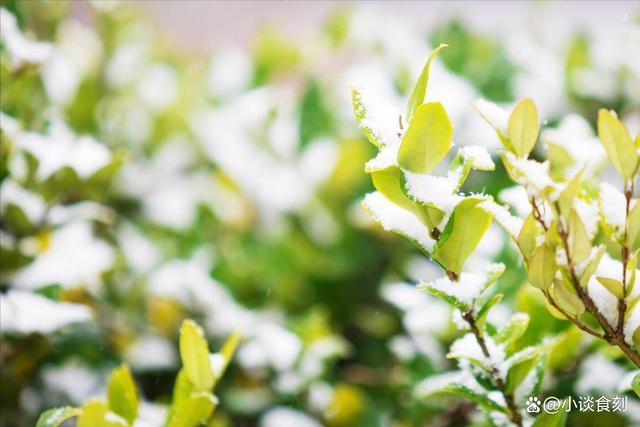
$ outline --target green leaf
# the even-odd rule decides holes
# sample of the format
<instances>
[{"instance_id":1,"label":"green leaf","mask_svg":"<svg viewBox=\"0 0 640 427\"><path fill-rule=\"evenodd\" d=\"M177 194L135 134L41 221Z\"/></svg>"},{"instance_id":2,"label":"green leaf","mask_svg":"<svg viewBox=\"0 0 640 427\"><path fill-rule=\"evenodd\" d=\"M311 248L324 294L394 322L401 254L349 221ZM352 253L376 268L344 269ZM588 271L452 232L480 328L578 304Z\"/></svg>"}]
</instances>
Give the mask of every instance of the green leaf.
<instances>
[{"instance_id":1,"label":"green leaf","mask_svg":"<svg viewBox=\"0 0 640 427\"><path fill-rule=\"evenodd\" d=\"M576 293L569 282L563 279L564 280L557 280L548 288L549 293L558 306L570 315L573 316L580 316L585 310L585 306Z\"/></svg>"},{"instance_id":2,"label":"green leaf","mask_svg":"<svg viewBox=\"0 0 640 427\"><path fill-rule=\"evenodd\" d=\"M473 197L468 197L458 204L455 208L433 252L433 258L448 271L460 273L463 265L466 260L476 247L490 225L492 220L492 216L476 205L485 199Z\"/></svg>"},{"instance_id":3,"label":"green leaf","mask_svg":"<svg viewBox=\"0 0 640 427\"><path fill-rule=\"evenodd\" d=\"M185 320L181 326L179 343L180 353L186 374L189 379L198 391L211 391L215 380L211 367L209 348L202 329L192 320Z\"/></svg>"},{"instance_id":4,"label":"green leaf","mask_svg":"<svg viewBox=\"0 0 640 427\"><path fill-rule=\"evenodd\" d=\"M420 105L416 110L414 118L403 137L397 157L398 163L402 168L415 173L431 173L446 155L450 149L453 131L453 126L442 104L437 102Z\"/></svg>"},{"instance_id":5,"label":"green leaf","mask_svg":"<svg viewBox=\"0 0 640 427\"><path fill-rule=\"evenodd\" d=\"M624 288L623 283L615 279L603 277L596 277L597 280L611 293L617 298L621 299L624 298Z\"/></svg>"},{"instance_id":6,"label":"green leaf","mask_svg":"<svg viewBox=\"0 0 640 427\"><path fill-rule=\"evenodd\" d=\"M527 157L534 147L537 140L540 128L538 113L534 103L531 99L522 99L514 108L509 118L508 127L509 139L514 152L519 157Z\"/></svg>"},{"instance_id":7,"label":"green leaf","mask_svg":"<svg viewBox=\"0 0 640 427\"><path fill-rule=\"evenodd\" d=\"M491 308L498 304L503 298L503 294L496 294L491 298L484 302L478 311L475 322L479 330L482 331L488 314Z\"/></svg>"},{"instance_id":8,"label":"green leaf","mask_svg":"<svg viewBox=\"0 0 640 427\"><path fill-rule=\"evenodd\" d=\"M374 187L388 199L395 204L407 210L414 212L417 210L415 202L408 197L405 193L402 184L402 173L399 167L395 166L392 166L387 168L375 171L370 174Z\"/></svg>"},{"instance_id":9,"label":"green leaf","mask_svg":"<svg viewBox=\"0 0 640 427\"><path fill-rule=\"evenodd\" d=\"M507 375L506 388L507 393L513 393L516 389L525 379L532 369L537 365L539 354L539 352L536 352L526 358L513 364Z\"/></svg>"},{"instance_id":10,"label":"green leaf","mask_svg":"<svg viewBox=\"0 0 640 427\"><path fill-rule=\"evenodd\" d=\"M131 425L136 418L138 410L138 397L134 381L127 365L122 365L112 371L107 384L107 392L109 407L112 411L125 419Z\"/></svg>"},{"instance_id":11,"label":"green leaf","mask_svg":"<svg viewBox=\"0 0 640 427\"><path fill-rule=\"evenodd\" d=\"M534 217L533 215L529 215L524 221L517 239L518 246L525 260L529 260L531 257L538 244L538 239L543 233L542 227Z\"/></svg>"},{"instance_id":12,"label":"green leaf","mask_svg":"<svg viewBox=\"0 0 640 427\"><path fill-rule=\"evenodd\" d=\"M569 242L571 259L573 263L580 263L587 259L590 253L592 247L591 242L585 227L579 215L575 209L570 212L568 224L569 232Z\"/></svg>"},{"instance_id":13,"label":"green leaf","mask_svg":"<svg viewBox=\"0 0 640 427\"><path fill-rule=\"evenodd\" d=\"M447 293L441 290L427 284L422 283L417 286L418 289L426 291L437 297L442 299L448 303L462 311L465 311L469 309L468 305L458 299L454 296Z\"/></svg>"},{"instance_id":14,"label":"green leaf","mask_svg":"<svg viewBox=\"0 0 640 427\"><path fill-rule=\"evenodd\" d=\"M583 272L579 280L582 287L586 287L591 277L595 272L606 249L602 244L598 249L596 253L588 263Z\"/></svg>"},{"instance_id":15,"label":"green leaf","mask_svg":"<svg viewBox=\"0 0 640 427\"><path fill-rule=\"evenodd\" d=\"M566 400L562 404L560 411L554 414L543 412L537 417L531 427L564 427L567 421L568 413L566 407L571 403Z\"/></svg>"},{"instance_id":16,"label":"green leaf","mask_svg":"<svg viewBox=\"0 0 640 427\"><path fill-rule=\"evenodd\" d=\"M580 189L581 185L581 181L584 168L577 173L573 176L571 180L567 183L565 188L563 189L558 198L558 204L560 208L560 212L563 217L567 219L573 206L574 200Z\"/></svg>"},{"instance_id":17,"label":"green leaf","mask_svg":"<svg viewBox=\"0 0 640 427\"><path fill-rule=\"evenodd\" d=\"M623 124L617 117L613 111L608 111L605 109L600 109L598 113L598 135L603 145L612 164L624 179L629 179L633 177L637 169L638 163L638 155L635 146Z\"/></svg>"},{"instance_id":18,"label":"green leaf","mask_svg":"<svg viewBox=\"0 0 640 427\"><path fill-rule=\"evenodd\" d=\"M483 408L487 410L494 411L499 411L505 413L507 412L507 410L491 399L488 396L474 390L473 390L462 384L453 383L446 387L446 390L450 392L466 398L474 402Z\"/></svg>"},{"instance_id":19,"label":"green leaf","mask_svg":"<svg viewBox=\"0 0 640 427\"><path fill-rule=\"evenodd\" d=\"M626 243L629 248L629 250L633 252L640 248L640 202L636 201L636 202L632 209L631 209L627 218L626 229Z\"/></svg>"},{"instance_id":20,"label":"green leaf","mask_svg":"<svg viewBox=\"0 0 640 427\"><path fill-rule=\"evenodd\" d=\"M56 427L60 426L63 422L73 417L79 416L82 414L82 410L80 408L72 407L61 407L59 408L53 408L48 410L41 414L37 422L36 427Z\"/></svg>"},{"instance_id":21,"label":"green leaf","mask_svg":"<svg viewBox=\"0 0 640 427\"><path fill-rule=\"evenodd\" d=\"M82 415L78 418L77 427L128 427L127 422L115 413L109 412L109 408L105 402L98 400L91 400L84 404L82 411Z\"/></svg>"},{"instance_id":22,"label":"green leaf","mask_svg":"<svg viewBox=\"0 0 640 427\"><path fill-rule=\"evenodd\" d=\"M219 353L224 359L224 363L219 372L214 373L216 376L216 383L221 378L229 364L235 352L240 341L240 334L237 332L233 332L227 339L223 345Z\"/></svg>"},{"instance_id":23,"label":"green leaf","mask_svg":"<svg viewBox=\"0 0 640 427\"><path fill-rule=\"evenodd\" d=\"M196 427L206 422L212 415L217 404L217 400L210 392L196 392L187 398L179 402L174 408L167 423L167 427Z\"/></svg>"},{"instance_id":24,"label":"green leaf","mask_svg":"<svg viewBox=\"0 0 640 427\"><path fill-rule=\"evenodd\" d=\"M425 98L429 77L431 63L442 48L449 46L445 44L440 44L440 46L433 50L429 56L417 81L408 102L407 111L407 115L406 115L408 123L411 123L415 112L423 103Z\"/></svg>"},{"instance_id":25,"label":"green leaf","mask_svg":"<svg viewBox=\"0 0 640 427\"><path fill-rule=\"evenodd\" d=\"M632 388L638 397L640 397L640 372L633 377L632 382L631 384Z\"/></svg>"},{"instance_id":26,"label":"green leaf","mask_svg":"<svg viewBox=\"0 0 640 427\"><path fill-rule=\"evenodd\" d=\"M555 257L555 250L547 244L543 244L535 250L529 262L528 271L528 281L534 286L540 289L545 290L553 283L557 268Z\"/></svg>"},{"instance_id":27,"label":"green leaf","mask_svg":"<svg viewBox=\"0 0 640 427\"><path fill-rule=\"evenodd\" d=\"M185 400L195 392L196 392L195 386L193 384L189 379L184 368L182 368L178 373L174 385L172 400L173 407L182 401Z\"/></svg>"},{"instance_id":28,"label":"green leaf","mask_svg":"<svg viewBox=\"0 0 640 427\"><path fill-rule=\"evenodd\" d=\"M499 330L494 339L499 343L512 343L521 337L525 332L529 323L529 316L525 313L516 313L511 318L507 324Z\"/></svg>"}]
</instances>

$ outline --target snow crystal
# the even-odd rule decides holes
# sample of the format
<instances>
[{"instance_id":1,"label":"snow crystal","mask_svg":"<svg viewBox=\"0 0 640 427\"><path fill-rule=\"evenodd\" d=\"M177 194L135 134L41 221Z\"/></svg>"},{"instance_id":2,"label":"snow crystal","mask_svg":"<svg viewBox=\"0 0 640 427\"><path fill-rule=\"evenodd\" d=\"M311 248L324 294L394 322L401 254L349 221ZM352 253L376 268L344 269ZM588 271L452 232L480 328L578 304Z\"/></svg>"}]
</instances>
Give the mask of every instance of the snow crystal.
<instances>
[{"instance_id":1,"label":"snow crystal","mask_svg":"<svg viewBox=\"0 0 640 427\"><path fill-rule=\"evenodd\" d=\"M11 290L5 294L0 294L0 329L2 333L15 332L25 334L36 332L43 333L50 333L68 324L91 319L91 313L88 307L80 304L54 301L44 297L27 291L17 290Z\"/></svg>"},{"instance_id":2,"label":"snow crystal","mask_svg":"<svg viewBox=\"0 0 640 427\"><path fill-rule=\"evenodd\" d=\"M625 229L626 219L626 200L624 194L608 183L603 181L600 186L600 206L605 218L606 222L611 226L619 233L623 233Z\"/></svg>"},{"instance_id":3,"label":"snow crystal","mask_svg":"<svg viewBox=\"0 0 640 427\"><path fill-rule=\"evenodd\" d=\"M391 166L397 166L397 160L399 145L393 145L386 146L380 149L377 155L373 158L366 162L365 167L365 172L371 172L385 169Z\"/></svg>"},{"instance_id":4,"label":"snow crystal","mask_svg":"<svg viewBox=\"0 0 640 427\"><path fill-rule=\"evenodd\" d=\"M472 168L480 170L492 170L496 167L489 153L486 148L482 146L473 145L464 146L461 151L466 159L472 161Z\"/></svg>"},{"instance_id":5,"label":"snow crystal","mask_svg":"<svg viewBox=\"0 0 640 427\"><path fill-rule=\"evenodd\" d=\"M427 251L431 251L435 243L435 241L429 237L429 230L411 213L395 205L378 192L366 194L363 204L373 217L385 230L400 233L416 241L421 247Z\"/></svg>"},{"instance_id":6,"label":"snow crystal","mask_svg":"<svg viewBox=\"0 0 640 427\"><path fill-rule=\"evenodd\" d=\"M428 283L420 283L419 288L432 288L453 297L468 306L471 306L475 300L485 288L490 277L495 275L504 270L504 265L493 263L485 266L484 271L478 272L462 272L459 276L458 281L452 281L447 275Z\"/></svg>"},{"instance_id":7,"label":"snow crystal","mask_svg":"<svg viewBox=\"0 0 640 427\"><path fill-rule=\"evenodd\" d=\"M499 205L492 200L488 200L479 204L478 206L493 216L493 217L513 238L517 239L523 224L523 220L521 218L514 216L503 206Z\"/></svg>"},{"instance_id":8,"label":"snow crystal","mask_svg":"<svg viewBox=\"0 0 640 427\"><path fill-rule=\"evenodd\" d=\"M494 103L481 98L472 102L473 106L488 123L503 135L507 135L508 131L508 127L509 113L505 110Z\"/></svg>"},{"instance_id":9,"label":"snow crystal","mask_svg":"<svg viewBox=\"0 0 640 427\"><path fill-rule=\"evenodd\" d=\"M360 127L371 133L374 138L382 143L383 146L394 145L399 145L401 138L398 134L400 131L400 117L402 116L401 111L387 101L381 99L370 91L365 89L355 88L355 99L359 106L356 112L358 116L362 115L360 122Z\"/></svg>"},{"instance_id":10,"label":"snow crystal","mask_svg":"<svg viewBox=\"0 0 640 427\"><path fill-rule=\"evenodd\" d=\"M52 283L57 283L66 288L83 285L93 287L101 282L101 273L112 267L115 257L113 248L93 235L91 225L87 222L74 222L54 231L49 247L30 264L18 271L11 282L18 287L34 289Z\"/></svg>"},{"instance_id":11,"label":"snow crystal","mask_svg":"<svg viewBox=\"0 0 640 427\"><path fill-rule=\"evenodd\" d=\"M267 412L260 420L260 427L323 427L320 423L303 412L285 407L274 407Z\"/></svg>"},{"instance_id":12,"label":"snow crystal","mask_svg":"<svg viewBox=\"0 0 640 427\"><path fill-rule=\"evenodd\" d=\"M448 172L446 178L428 174L421 174L404 171L405 182L407 191L410 197L423 203L428 203L433 204L447 213L451 213L454 207L461 201L462 197L455 194L459 184L460 174L460 170Z\"/></svg>"},{"instance_id":13,"label":"snow crystal","mask_svg":"<svg viewBox=\"0 0 640 427\"><path fill-rule=\"evenodd\" d=\"M549 175L549 161L541 162L520 157L516 157L512 152L505 152L508 163L515 169L517 173L521 175L517 180L520 184L528 185L530 191L542 191L548 186L554 186L554 182Z\"/></svg>"}]
</instances>

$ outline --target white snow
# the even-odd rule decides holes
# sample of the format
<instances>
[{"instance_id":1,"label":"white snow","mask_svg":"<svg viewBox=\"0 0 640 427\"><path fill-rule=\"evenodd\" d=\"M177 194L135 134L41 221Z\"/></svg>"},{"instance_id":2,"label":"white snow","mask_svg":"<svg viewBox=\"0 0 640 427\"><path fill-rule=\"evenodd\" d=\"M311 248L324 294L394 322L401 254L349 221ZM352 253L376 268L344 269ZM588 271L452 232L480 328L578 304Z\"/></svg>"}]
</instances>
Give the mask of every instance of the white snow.
<instances>
[{"instance_id":1,"label":"white snow","mask_svg":"<svg viewBox=\"0 0 640 427\"><path fill-rule=\"evenodd\" d=\"M581 197L576 197L574 200L573 206L580 218L590 239L594 238L598 229L598 225L600 218L597 206L593 203Z\"/></svg>"},{"instance_id":2,"label":"white snow","mask_svg":"<svg viewBox=\"0 0 640 427\"><path fill-rule=\"evenodd\" d=\"M507 231L512 238L517 239L523 224L523 220L520 218L512 215L505 207L498 204L492 200L487 200L477 205L482 209L491 214L496 221Z\"/></svg>"},{"instance_id":3,"label":"white snow","mask_svg":"<svg viewBox=\"0 0 640 427\"><path fill-rule=\"evenodd\" d=\"M606 394L615 393L618 385L626 373L623 368L599 353L594 353L586 358L582 363L575 387L576 391L582 395L590 394L596 392Z\"/></svg>"},{"instance_id":4,"label":"white snow","mask_svg":"<svg viewBox=\"0 0 640 427\"><path fill-rule=\"evenodd\" d=\"M494 170L495 165L490 155L485 146L472 145L468 145L461 148L462 153L467 160L471 161L473 168L479 170Z\"/></svg>"},{"instance_id":5,"label":"white snow","mask_svg":"<svg viewBox=\"0 0 640 427\"><path fill-rule=\"evenodd\" d=\"M289 407L274 407L268 410L262 417L260 421L260 427L323 427L320 423L303 412L288 408Z\"/></svg>"},{"instance_id":6,"label":"white snow","mask_svg":"<svg viewBox=\"0 0 640 427\"><path fill-rule=\"evenodd\" d=\"M500 346L487 334L484 335L485 344L489 354L489 359L486 358L474 334L472 333L467 333L462 337L453 342L450 349L450 357L472 359L477 360L489 366L502 366L505 361L505 354L504 349Z\"/></svg>"},{"instance_id":7,"label":"white snow","mask_svg":"<svg viewBox=\"0 0 640 427\"><path fill-rule=\"evenodd\" d=\"M37 178L44 181L53 173L63 167L69 166L82 178L87 178L102 167L107 165L111 157L109 149L91 137L87 136L76 137L66 124L58 119L54 119L51 123L47 134L43 135L38 133L26 132L19 135L15 140L16 144L19 148L32 154L38 161Z\"/></svg>"},{"instance_id":8,"label":"white snow","mask_svg":"<svg viewBox=\"0 0 640 427\"><path fill-rule=\"evenodd\" d=\"M44 200L40 195L31 192L25 189L12 179L8 178L4 180L0 186L0 210L4 211L8 204L14 204L20 208L31 222L32 224L36 224L43 220L46 209L46 205Z\"/></svg>"},{"instance_id":9,"label":"white snow","mask_svg":"<svg viewBox=\"0 0 640 427\"><path fill-rule=\"evenodd\" d=\"M371 91L360 88L355 88L354 99L359 107L355 114L364 116L360 121L360 127L364 130L370 132L374 139L380 142L382 146L399 145L401 137L397 134L401 132L400 125L400 118L402 114L399 109L395 107L390 103L380 98ZM406 130L407 123L403 123L403 130Z\"/></svg>"},{"instance_id":10,"label":"white snow","mask_svg":"<svg viewBox=\"0 0 640 427\"><path fill-rule=\"evenodd\" d=\"M227 47L215 53L211 61L207 75L207 91L209 95L213 97L228 98L239 93L250 85L252 74L252 65L250 59L245 51L237 47Z\"/></svg>"},{"instance_id":11,"label":"white snow","mask_svg":"<svg viewBox=\"0 0 640 427\"><path fill-rule=\"evenodd\" d=\"M460 171L458 170L448 172L447 177L443 177L427 174L421 174L404 171L405 183L408 195L412 198L423 203L429 203L434 205L447 213L451 213L455 207L463 198L456 193L459 183L460 175Z\"/></svg>"},{"instance_id":12,"label":"white snow","mask_svg":"<svg viewBox=\"0 0 640 427\"><path fill-rule=\"evenodd\" d=\"M528 186L529 191L535 194L542 191L548 186L555 187L554 183L549 174L549 161L541 162L520 157L516 157L512 152L505 152L505 155L508 162L515 170L518 175L517 180L520 184Z\"/></svg>"},{"instance_id":13,"label":"white snow","mask_svg":"<svg viewBox=\"0 0 640 427\"><path fill-rule=\"evenodd\" d=\"M636 331L640 326L640 304L636 304L633 308L631 315L625 320L624 329L625 341L630 345L634 347L633 336ZM634 286L638 286L637 282Z\"/></svg>"},{"instance_id":14,"label":"white snow","mask_svg":"<svg viewBox=\"0 0 640 427\"><path fill-rule=\"evenodd\" d=\"M178 96L178 75L174 68L167 64L163 63L153 63L148 65L142 74L137 85L137 93L140 100L151 109L155 111L160 111L165 109L175 102Z\"/></svg>"},{"instance_id":15,"label":"white snow","mask_svg":"<svg viewBox=\"0 0 640 427\"><path fill-rule=\"evenodd\" d=\"M505 110L494 103L481 98L471 102L474 107L485 120L501 134L506 136L508 133L508 127L509 113Z\"/></svg>"},{"instance_id":16,"label":"white snow","mask_svg":"<svg viewBox=\"0 0 640 427\"><path fill-rule=\"evenodd\" d=\"M495 263L490 263L483 266L483 271L477 272L462 272L459 276L458 281L453 281L447 276L442 277L433 281L426 283L420 283L419 287L425 289L432 288L453 297L457 300L470 307L485 288L490 278L501 273L505 268L503 264Z\"/></svg>"},{"instance_id":17,"label":"white snow","mask_svg":"<svg viewBox=\"0 0 640 427\"><path fill-rule=\"evenodd\" d=\"M498 199L514 208L519 217L524 218L530 214L532 209L528 193L524 187L520 185L516 185L502 190L498 195Z\"/></svg>"},{"instance_id":18,"label":"white snow","mask_svg":"<svg viewBox=\"0 0 640 427\"><path fill-rule=\"evenodd\" d=\"M81 304L54 301L28 291L18 290L11 290L5 294L0 294L0 329L2 333L16 333L27 334L36 332L47 334L71 323L86 321L92 318L89 308Z\"/></svg>"},{"instance_id":19,"label":"white snow","mask_svg":"<svg viewBox=\"0 0 640 427\"><path fill-rule=\"evenodd\" d=\"M143 335L135 340L125 351L125 358L128 364L137 371L165 369L169 369L175 367L178 360L175 348L172 342L165 338L153 335Z\"/></svg>"},{"instance_id":20,"label":"white snow","mask_svg":"<svg viewBox=\"0 0 640 427\"><path fill-rule=\"evenodd\" d=\"M601 182L600 187L600 208L604 216L605 221L613 228L615 233L621 235L624 233L626 221L626 200L624 194L607 182Z\"/></svg>"},{"instance_id":21,"label":"white snow","mask_svg":"<svg viewBox=\"0 0 640 427\"><path fill-rule=\"evenodd\" d=\"M48 60L54 47L50 43L31 40L20 31L16 18L4 8L0 8L0 39L9 53L12 61L14 65L18 65L23 62L37 63L40 64Z\"/></svg>"},{"instance_id":22,"label":"white snow","mask_svg":"<svg viewBox=\"0 0 640 427\"><path fill-rule=\"evenodd\" d=\"M567 170L567 175L571 176L583 167L586 167L586 173L589 175L599 169L605 161L606 157L606 153L597 137L595 137L591 128L587 121L577 114L568 114L561 122L557 128L547 128L542 131L540 139L546 145L554 145L566 151L575 163Z\"/></svg>"},{"instance_id":23,"label":"white snow","mask_svg":"<svg viewBox=\"0 0 640 427\"><path fill-rule=\"evenodd\" d=\"M363 204L375 221L379 223L386 231L390 231L402 234L418 243L427 252L431 251L435 243L435 241L429 237L429 231L426 226L419 221L413 214L397 206L386 198L379 192L374 192L366 195Z\"/></svg>"},{"instance_id":24,"label":"white snow","mask_svg":"<svg viewBox=\"0 0 640 427\"><path fill-rule=\"evenodd\" d=\"M33 262L17 272L11 281L15 286L23 288L34 289L48 284L57 283L66 288L77 286L86 286L93 290L101 281L101 274L112 266L115 259L113 248L103 241L95 237L88 222L75 222L66 225L54 231L49 246Z\"/></svg>"}]
</instances>

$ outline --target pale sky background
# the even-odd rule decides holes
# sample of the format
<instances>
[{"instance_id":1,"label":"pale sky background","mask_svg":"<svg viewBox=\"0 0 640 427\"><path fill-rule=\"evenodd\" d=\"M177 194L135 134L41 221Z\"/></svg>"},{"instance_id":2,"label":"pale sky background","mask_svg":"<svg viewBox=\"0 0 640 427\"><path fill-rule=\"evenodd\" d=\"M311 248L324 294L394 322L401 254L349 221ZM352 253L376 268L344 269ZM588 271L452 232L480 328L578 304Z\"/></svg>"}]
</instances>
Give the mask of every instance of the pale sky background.
<instances>
[{"instance_id":1,"label":"pale sky background","mask_svg":"<svg viewBox=\"0 0 640 427\"><path fill-rule=\"evenodd\" d=\"M128 0L147 12L149 17L167 32L184 48L196 51L209 51L213 48L228 44L243 46L249 44L255 31L265 24L271 24L292 36L303 36L317 28L331 10L346 5L357 8L365 8L398 15L422 32L430 28L433 24L455 16L462 17L466 24L483 31L498 33L502 36L524 25L533 25L541 27L539 31L564 33L580 28L590 32L605 32L638 14L640 10L637 1L410 1L366 1L354 2L322 1L224 1L202 0Z\"/></svg>"}]
</instances>

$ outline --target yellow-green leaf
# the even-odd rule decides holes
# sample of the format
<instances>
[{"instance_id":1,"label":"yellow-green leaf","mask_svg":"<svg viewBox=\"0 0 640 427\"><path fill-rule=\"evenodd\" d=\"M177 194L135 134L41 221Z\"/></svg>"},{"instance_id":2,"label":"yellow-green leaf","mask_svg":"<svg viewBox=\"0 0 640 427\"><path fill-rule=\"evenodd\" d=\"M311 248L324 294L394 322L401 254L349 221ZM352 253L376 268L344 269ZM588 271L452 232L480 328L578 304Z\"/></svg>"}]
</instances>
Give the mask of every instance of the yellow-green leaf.
<instances>
[{"instance_id":1,"label":"yellow-green leaf","mask_svg":"<svg viewBox=\"0 0 640 427\"><path fill-rule=\"evenodd\" d=\"M623 283L615 279L603 277L596 277L597 280L615 296L620 299L624 298L624 288Z\"/></svg>"},{"instance_id":2,"label":"yellow-green leaf","mask_svg":"<svg viewBox=\"0 0 640 427\"><path fill-rule=\"evenodd\" d=\"M543 229L533 215L529 215L524 221L518 236L518 246L525 260L529 260L537 246L539 237L543 234Z\"/></svg>"},{"instance_id":3,"label":"yellow-green leaf","mask_svg":"<svg viewBox=\"0 0 640 427\"><path fill-rule=\"evenodd\" d=\"M580 189L582 175L584 171L583 167L579 172L575 174L572 178L566 185L558 197L558 204L560 208L560 212L563 217L567 219L573 205L573 202Z\"/></svg>"},{"instance_id":4,"label":"yellow-green leaf","mask_svg":"<svg viewBox=\"0 0 640 427\"><path fill-rule=\"evenodd\" d=\"M109 407L112 411L125 419L131 424L137 418L138 404L138 397L134 381L127 365L122 365L112 371L107 384L107 392Z\"/></svg>"},{"instance_id":5,"label":"yellow-green leaf","mask_svg":"<svg viewBox=\"0 0 640 427\"><path fill-rule=\"evenodd\" d=\"M388 199L395 204L407 210L412 211L416 211L416 205L404 192L402 184L402 173L399 167L395 166L393 166L380 170L370 173L374 187Z\"/></svg>"},{"instance_id":6,"label":"yellow-green leaf","mask_svg":"<svg viewBox=\"0 0 640 427\"><path fill-rule=\"evenodd\" d=\"M371 93L352 87L351 89L353 109L356 120L364 134L371 143L380 148L390 144L395 143L400 139L399 135L401 123L401 112L392 105L381 100Z\"/></svg>"},{"instance_id":7,"label":"yellow-green leaf","mask_svg":"<svg viewBox=\"0 0 640 427\"><path fill-rule=\"evenodd\" d=\"M485 199L470 197L465 199L456 206L433 252L433 258L448 271L460 273L463 265L467 258L471 254L490 225L492 220L492 216L476 205Z\"/></svg>"},{"instance_id":8,"label":"yellow-green leaf","mask_svg":"<svg viewBox=\"0 0 640 427\"><path fill-rule=\"evenodd\" d=\"M444 108L440 102L421 104L416 110L414 119L404 135L399 150L397 159L400 166L405 169L415 173L431 173L446 155L450 149L453 130L453 126Z\"/></svg>"},{"instance_id":9,"label":"yellow-green leaf","mask_svg":"<svg viewBox=\"0 0 640 427\"><path fill-rule=\"evenodd\" d=\"M580 316L585 310L585 306L569 283L565 280L556 280L549 288L548 290L551 296L558 306L570 315L573 316Z\"/></svg>"},{"instance_id":10,"label":"yellow-green leaf","mask_svg":"<svg viewBox=\"0 0 640 427\"><path fill-rule=\"evenodd\" d=\"M442 48L449 46L445 44L441 44L440 46L433 50L429 56L417 81L408 102L407 111L407 115L406 115L408 123L412 122L415 113L419 106L423 104L426 94L429 77L431 63Z\"/></svg>"},{"instance_id":11,"label":"yellow-green leaf","mask_svg":"<svg viewBox=\"0 0 640 427\"><path fill-rule=\"evenodd\" d=\"M630 211L627 219L626 228L626 243L630 251L634 251L640 248L640 202L636 201L635 205L633 207Z\"/></svg>"},{"instance_id":12,"label":"yellow-green leaf","mask_svg":"<svg viewBox=\"0 0 640 427\"><path fill-rule=\"evenodd\" d=\"M180 353L186 374L188 378L198 391L211 391L215 379L211 368L209 348L202 329L192 320L185 320L181 326L179 343Z\"/></svg>"},{"instance_id":13,"label":"yellow-green leaf","mask_svg":"<svg viewBox=\"0 0 640 427\"><path fill-rule=\"evenodd\" d=\"M82 415L78 418L77 427L128 427L126 420L125 420L113 412L109 412L109 408L105 402L98 400L91 400L85 404L82 409Z\"/></svg>"},{"instance_id":14,"label":"yellow-green leaf","mask_svg":"<svg viewBox=\"0 0 640 427\"><path fill-rule=\"evenodd\" d=\"M534 103L531 99L522 99L514 108L509 118L508 127L509 138L511 146L518 157L526 157L533 149L537 140L540 129L538 113Z\"/></svg>"},{"instance_id":15,"label":"yellow-green leaf","mask_svg":"<svg viewBox=\"0 0 640 427\"><path fill-rule=\"evenodd\" d=\"M600 246L596 253L588 263L580 277L580 284L582 287L586 287L591 277L595 272L606 249L605 246Z\"/></svg>"},{"instance_id":16,"label":"yellow-green leaf","mask_svg":"<svg viewBox=\"0 0 640 427\"><path fill-rule=\"evenodd\" d=\"M554 249L547 244L543 244L534 251L529 263L528 270L528 279L531 284L537 288L545 290L553 283L557 267Z\"/></svg>"},{"instance_id":17,"label":"yellow-green leaf","mask_svg":"<svg viewBox=\"0 0 640 427\"><path fill-rule=\"evenodd\" d=\"M65 421L73 417L78 416L82 414L82 410L80 408L70 407L62 407L58 408L53 408L48 410L41 414L37 422L36 427L58 427Z\"/></svg>"},{"instance_id":18,"label":"yellow-green leaf","mask_svg":"<svg viewBox=\"0 0 640 427\"><path fill-rule=\"evenodd\" d=\"M179 402L171 413L166 427L197 427L206 422L212 415L217 404L217 400L210 392L196 392L187 398Z\"/></svg>"},{"instance_id":19,"label":"yellow-green leaf","mask_svg":"<svg viewBox=\"0 0 640 427\"><path fill-rule=\"evenodd\" d=\"M572 262L576 263L580 263L586 259L589 255L592 247L591 242L585 227L578 213L573 209L569 216L569 243Z\"/></svg>"},{"instance_id":20,"label":"yellow-green leaf","mask_svg":"<svg viewBox=\"0 0 640 427\"><path fill-rule=\"evenodd\" d=\"M633 177L638 165L638 155L634 144L629 134L623 124L612 111L608 111L605 109L600 109L598 115L598 135L605 149L610 160L615 168L624 179L629 179Z\"/></svg>"}]
</instances>

